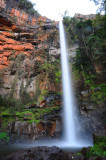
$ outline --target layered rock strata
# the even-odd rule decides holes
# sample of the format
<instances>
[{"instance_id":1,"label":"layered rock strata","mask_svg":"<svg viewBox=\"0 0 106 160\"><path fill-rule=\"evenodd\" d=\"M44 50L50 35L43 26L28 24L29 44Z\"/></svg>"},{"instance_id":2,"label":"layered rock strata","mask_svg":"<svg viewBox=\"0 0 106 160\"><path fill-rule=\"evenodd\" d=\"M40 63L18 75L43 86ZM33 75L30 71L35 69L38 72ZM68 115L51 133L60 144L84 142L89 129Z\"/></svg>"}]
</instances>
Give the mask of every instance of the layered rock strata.
<instances>
[{"instance_id":1,"label":"layered rock strata","mask_svg":"<svg viewBox=\"0 0 106 160\"><path fill-rule=\"evenodd\" d=\"M7 95L11 94L12 90L15 90L13 95L17 100L20 96L20 90L22 87L26 88L26 92L28 92L31 97L33 97L36 91L36 89L38 81L39 74L42 74L40 70L40 66L48 61L49 61L49 63L52 58L49 51L51 47L55 47L56 50L59 46L58 39L58 35L57 22L52 21L44 17L36 15L36 17L33 17L30 15L21 10L19 10L8 5L8 3L4 0L0 0L0 74L0 78L2 82L0 86L2 95ZM48 81L46 77L44 77L44 82L39 86L44 89L46 88L51 91L56 89L55 85Z\"/></svg>"}]
</instances>

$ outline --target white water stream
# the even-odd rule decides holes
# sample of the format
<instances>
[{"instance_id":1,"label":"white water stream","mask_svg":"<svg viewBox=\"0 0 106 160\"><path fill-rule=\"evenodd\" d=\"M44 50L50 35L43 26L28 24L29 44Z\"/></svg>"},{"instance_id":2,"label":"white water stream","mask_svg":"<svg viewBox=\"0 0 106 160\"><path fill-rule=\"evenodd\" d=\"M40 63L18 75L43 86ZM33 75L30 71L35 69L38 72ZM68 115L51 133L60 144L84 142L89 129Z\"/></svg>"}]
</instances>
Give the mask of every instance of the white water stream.
<instances>
[{"instance_id":1,"label":"white water stream","mask_svg":"<svg viewBox=\"0 0 106 160\"><path fill-rule=\"evenodd\" d=\"M72 147L72 146L74 147L91 146L92 144L92 140L89 141L84 139L83 137L84 136L79 133L76 132L78 132L77 128L79 127L81 131L81 128L80 123L78 123L79 120L77 119L77 124L76 121L76 117L78 118L76 105L75 104L74 92L73 91L72 82L71 73L69 67L68 56L67 52L66 41L64 29L63 24L61 19L59 26L60 36L61 55L61 59L62 73L63 91L63 95L64 113L64 133L63 146ZM76 136L79 134L81 136Z\"/></svg>"},{"instance_id":2,"label":"white water stream","mask_svg":"<svg viewBox=\"0 0 106 160\"><path fill-rule=\"evenodd\" d=\"M75 122L74 118L75 118L74 108L75 106L73 93L71 77L70 78L70 73L68 61L68 57L67 53L65 37L64 28L61 20L60 22L60 26L59 24L60 32L60 37L61 53L61 59L62 73L63 89L63 95L64 111L64 131L65 141L74 145L78 142L76 142L76 136L75 125L74 121Z\"/></svg>"}]
</instances>

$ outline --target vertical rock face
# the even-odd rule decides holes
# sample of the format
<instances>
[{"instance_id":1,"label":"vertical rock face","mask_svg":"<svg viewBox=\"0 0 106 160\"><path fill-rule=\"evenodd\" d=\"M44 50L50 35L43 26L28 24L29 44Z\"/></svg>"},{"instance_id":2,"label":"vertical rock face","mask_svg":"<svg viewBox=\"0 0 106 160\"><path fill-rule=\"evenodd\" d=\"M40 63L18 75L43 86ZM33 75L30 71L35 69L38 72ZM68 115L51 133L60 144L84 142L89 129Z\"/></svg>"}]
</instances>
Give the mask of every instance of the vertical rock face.
<instances>
[{"instance_id":1,"label":"vertical rock face","mask_svg":"<svg viewBox=\"0 0 106 160\"><path fill-rule=\"evenodd\" d=\"M35 95L38 84L39 82L39 87L42 89L48 89L48 91L55 91L59 89L59 85L56 86L54 82L49 80L48 78L44 67L42 70L42 66L46 63L54 61L56 57L55 58L51 55L50 54L50 48L54 46L55 50L59 48L59 38L58 31L57 27L58 23L50 20L45 17L44 17L37 15L34 18L23 11L12 7L12 6L7 5L9 4L4 0L0 0L0 90L1 90L0 94L3 95L10 95L18 99L20 98L20 94L25 91L27 93L32 97ZM41 78L42 76L43 80Z\"/></svg>"}]
</instances>

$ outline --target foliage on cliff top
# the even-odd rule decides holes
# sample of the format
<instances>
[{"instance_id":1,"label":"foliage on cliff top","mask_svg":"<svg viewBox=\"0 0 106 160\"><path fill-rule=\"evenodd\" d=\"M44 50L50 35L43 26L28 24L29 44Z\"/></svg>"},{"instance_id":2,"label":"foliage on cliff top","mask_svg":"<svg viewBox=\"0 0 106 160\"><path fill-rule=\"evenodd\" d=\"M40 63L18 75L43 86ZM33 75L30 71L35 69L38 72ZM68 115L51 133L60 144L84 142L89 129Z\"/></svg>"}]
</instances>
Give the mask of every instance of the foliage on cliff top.
<instances>
[{"instance_id":1,"label":"foliage on cliff top","mask_svg":"<svg viewBox=\"0 0 106 160\"><path fill-rule=\"evenodd\" d=\"M89 20L91 19L85 20L81 20L74 17L72 18L68 16L64 17L64 23L66 27L66 31L67 31L71 38L71 42L76 42L79 44L79 48L76 51L76 56L74 59L74 65L75 69L79 71L81 75L91 76L92 74L94 78L95 76L95 80L101 76L104 79L106 75L105 69L106 61L105 55L106 47L106 15L102 16L101 15L97 15L94 20ZM101 73L98 74L99 70L96 69L99 68L101 69Z\"/></svg>"},{"instance_id":2,"label":"foliage on cliff top","mask_svg":"<svg viewBox=\"0 0 106 160\"><path fill-rule=\"evenodd\" d=\"M24 12L28 12L27 13L32 15L34 16L38 16L41 14L37 13L39 12L35 10L34 7L36 4L34 4L29 0L8 0L6 3L14 7L18 7L18 8L26 11Z\"/></svg>"},{"instance_id":3,"label":"foliage on cliff top","mask_svg":"<svg viewBox=\"0 0 106 160\"><path fill-rule=\"evenodd\" d=\"M19 6L19 8L24 10L28 13L32 15L36 15L35 14L39 15L39 13L34 9L34 5L36 4L32 4L32 2L28 0L19 0L18 8Z\"/></svg>"}]
</instances>

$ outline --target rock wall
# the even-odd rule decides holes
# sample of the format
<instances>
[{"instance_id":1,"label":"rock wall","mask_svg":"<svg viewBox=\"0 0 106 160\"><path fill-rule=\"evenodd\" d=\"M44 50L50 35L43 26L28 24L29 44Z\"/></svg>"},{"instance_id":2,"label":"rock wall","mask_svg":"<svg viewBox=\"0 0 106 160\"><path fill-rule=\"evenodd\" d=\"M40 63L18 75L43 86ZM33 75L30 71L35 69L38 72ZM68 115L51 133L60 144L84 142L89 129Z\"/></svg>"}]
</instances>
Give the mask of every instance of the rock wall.
<instances>
[{"instance_id":1,"label":"rock wall","mask_svg":"<svg viewBox=\"0 0 106 160\"><path fill-rule=\"evenodd\" d=\"M55 47L55 50L59 48L58 22L52 21L51 20L41 16L36 15L36 17L33 17L30 15L21 10L16 9L9 5L8 4L5 0L0 0L0 90L1 90L0 94L3 95L10 96L10 95L19 100L21 91L26 92L32 97L34 96L39 82L40 82L39 77L39 75L43 75L43 71L39 68L45 63L49 63L55 59L50 53L51 47ZM48 81L46 76L44 76L44 80L39 85L40 89L44 89L46 88L51 91L55 91L58 87L54 84L52 82Z\"/></svg>"},{"instance_id":2,"label":"rock wall","mask_svg":"<svg viewBox=\"0 0 106 160\"><path fill-rule=\"evenodd\" d=\"M82 15L84 14L77 13L73 16L75 17L82 20L95 19L96 15L96 14Z\"/></svg>"}]
</instances>

